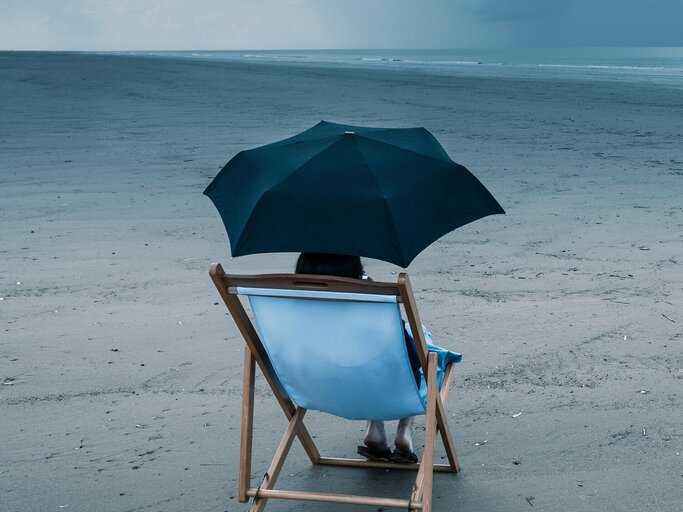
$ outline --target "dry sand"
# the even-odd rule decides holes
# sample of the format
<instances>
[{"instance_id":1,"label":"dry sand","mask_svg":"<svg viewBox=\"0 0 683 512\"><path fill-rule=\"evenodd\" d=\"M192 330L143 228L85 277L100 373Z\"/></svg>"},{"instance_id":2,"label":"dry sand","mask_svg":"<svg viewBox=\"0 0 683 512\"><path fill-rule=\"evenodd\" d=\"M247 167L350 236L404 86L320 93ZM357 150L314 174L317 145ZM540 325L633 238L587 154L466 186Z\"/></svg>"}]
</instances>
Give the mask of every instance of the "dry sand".
<instances>
[{"instance_id":1,"label":"dry sand","mask_svg":"<svg viewBox=\"0 0 683 512\"><path fill-rule=\"evenodd\" d=\"M509 215L486 218L452 233L425 250L409 268L424 320L439 343L465 354L447 404L463 470L458 476L435 476L435 510L509 511L681 510L681 400L683 164L683 102L680 90L657 86L554 80L540 81L432 76L392 71L179 61L169 59L0 53L0 332L0 511L240 511L249 507L236 501L242 343L205 271L212 260L234 272L291 271L294 254L230 259L223 224L202 190L233 153L293 134L324 119L341 123L428 127L456 160L471 169L503 204ZM411 475L312 467L296 446L281 476L281 486L408 497ZM261 385L257 407L254 476L262 475L285 426L284 417ZM312 413L307 421L324 452L352 457L363 425ZM347 507L272 501L270 510L351 510ZM395 266L368 260L368 272L377 279L394 279Z\"/></svg>"}]
</instances>

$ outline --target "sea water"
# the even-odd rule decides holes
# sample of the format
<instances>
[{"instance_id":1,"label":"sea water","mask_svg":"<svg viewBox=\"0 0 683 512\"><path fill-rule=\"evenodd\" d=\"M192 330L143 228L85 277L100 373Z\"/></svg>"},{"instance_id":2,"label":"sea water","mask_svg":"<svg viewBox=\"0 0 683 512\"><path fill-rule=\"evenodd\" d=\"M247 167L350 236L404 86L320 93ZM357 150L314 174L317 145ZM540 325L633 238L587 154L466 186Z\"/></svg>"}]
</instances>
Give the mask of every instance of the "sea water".
<instances>
[{"instance_id":1,"label":"sea water","mask_svg":"<svg viewBox=\"0 0 683 512\"><path fill-rule=\"evenodd\" d=\"M683 47L669 47L661 48L641 47L637 48L527 48L505 49L432 49L394 50L297 50L134 52L119 52L129 55L153 55L157 56L196 59L259 62L340 67L357 67L414 70L422 72L452 75L497 76L535 79L548 78L634 82L662 84L683 88Z\"/></svg>"}]
</instances>

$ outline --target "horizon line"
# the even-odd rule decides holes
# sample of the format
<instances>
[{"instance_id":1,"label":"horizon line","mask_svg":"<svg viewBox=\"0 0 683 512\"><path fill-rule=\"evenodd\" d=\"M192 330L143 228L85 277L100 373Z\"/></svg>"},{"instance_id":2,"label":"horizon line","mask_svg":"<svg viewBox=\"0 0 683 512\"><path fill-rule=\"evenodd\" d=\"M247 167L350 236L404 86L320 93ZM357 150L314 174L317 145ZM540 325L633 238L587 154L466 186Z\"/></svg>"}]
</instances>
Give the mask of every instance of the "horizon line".
<instances>
[{"instance_id":1,"label":"horizon line","mask_svg":"<svg viewBox=\"0 0 683 512\"><path fill-rule=\"evenodd\" d=\"M82 53L86 52L99 53L142 52L248 52L252 51L271 52L344 51L410 51L433 50L513 50L536 49L639 49L643 48L658 49L683 49L683 45L675 46L647 45L640 46L628 45L617 45L597 46L593 45L577 46L530 46L492 46L434 47L374 47L354 48L350 47L326 48L213 48L170 48L162 49L158 48L144 49L50 49L38 48L24 49L0 48L0 52L34 52L57 53Z\"/></svg>"}]
</instances>

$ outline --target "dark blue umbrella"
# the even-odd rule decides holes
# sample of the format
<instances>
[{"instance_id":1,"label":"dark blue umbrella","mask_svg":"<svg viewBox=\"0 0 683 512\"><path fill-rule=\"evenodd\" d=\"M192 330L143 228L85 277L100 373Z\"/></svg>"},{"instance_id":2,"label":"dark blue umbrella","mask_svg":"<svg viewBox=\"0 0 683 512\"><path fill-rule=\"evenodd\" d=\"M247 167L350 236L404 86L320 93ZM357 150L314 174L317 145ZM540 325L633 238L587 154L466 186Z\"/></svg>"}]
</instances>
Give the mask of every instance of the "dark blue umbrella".
<instances>
[{"instance_id":1,"label":"dark blue umbrella","mask_svg":"<svg viewBox=\"0 0 683 512\"><path fill-rule=\"evenodd\" d=\"M384 260L405 268L423 249L445 234L463 225L488 215L505 213L501 206L475 176L464 167L452 161L444 149L425 128L392 129L342 125L323 121L310 129L284 140L239 153L229 161L204 191L219 211L229 236L233 256L279 252L311 252L356 255Z\"/></svg>"}]
</instances>

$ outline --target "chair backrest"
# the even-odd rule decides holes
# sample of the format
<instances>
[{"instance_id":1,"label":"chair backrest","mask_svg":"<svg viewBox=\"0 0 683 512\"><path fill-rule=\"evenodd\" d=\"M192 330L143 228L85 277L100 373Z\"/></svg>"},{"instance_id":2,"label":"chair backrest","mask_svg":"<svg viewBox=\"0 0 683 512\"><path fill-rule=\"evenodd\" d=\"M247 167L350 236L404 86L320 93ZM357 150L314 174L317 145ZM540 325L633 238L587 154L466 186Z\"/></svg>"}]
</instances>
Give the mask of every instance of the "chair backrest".
<instances>
[{"instance_id":1,"label":"chair backrest","mask_svg":"<svg viewBox=\"0 0 683 512\"><path fill-rule=\"evenodd\" d=\"M349 419L389 420L425 413L424 398L417 386L407 353L400 308L395 295L389 295L278 288L237 287L236 293L248 296L258 332L278 379L294 403L303 408L323 411Z\"/></svg>"}]
</instances>

